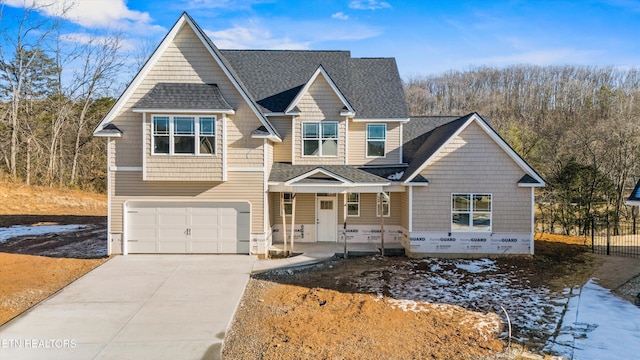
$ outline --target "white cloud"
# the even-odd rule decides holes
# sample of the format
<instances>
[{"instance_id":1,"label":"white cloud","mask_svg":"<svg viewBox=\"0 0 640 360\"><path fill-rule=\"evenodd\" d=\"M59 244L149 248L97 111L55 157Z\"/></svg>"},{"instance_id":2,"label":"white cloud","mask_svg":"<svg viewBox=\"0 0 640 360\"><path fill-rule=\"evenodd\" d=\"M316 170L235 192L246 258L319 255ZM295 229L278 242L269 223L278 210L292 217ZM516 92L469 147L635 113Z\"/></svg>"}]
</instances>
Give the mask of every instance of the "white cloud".
<instances>
[{"instance_id":1,"label":"white cloud","mask_svg":"<svg viewBox=\"0 0 640 360\"><path fill-rule=\"evenodd\" d=\"M60 36L61 40L69 43L76 44L84 45L101 46L112 43L114 40L114 38L110 36L103 36L93 35L85 33L69 33ZM137 49L136 48L130 39L120 39L121 50L130 51Z\"/></svg>"},{"instance_id":2,"label":"white cloud","mask_svg":"<svg viewBox=\"0 0 640 360\"><path fill-rule=\"evenodd\" d=\"M374 10L386 8L391 8L391 6L388 2L384 1L372 0L354 0L349 3L349 7L354 9L365 10Z\"/></svg>"},{"instance_id":3,"label":"white cloud","mask_svg":"<svg viewBox=\"0 0 640 360\"><path fill-rule=\"evenodd\" d=\"M78 0L74 1L64 0L5 0L7 5L14 7L33 7L39 12L45 15L50 16L62 17L67 20L88 28L106 28L127 29L131 30L136 29L143 29L155 31L166 30L159 26L151 25L152 20L149 13L131 10L127 6L125 0Z\"/></svg>"},{"instance_id":4,"label":"white cloud","mask_svg":"<svg viewBox=\"0 0 640 360\"><path fill-rule=\"evenodd\" d=\"M345 14L342 12L338 12L331 15L332 18L340 20L348 20L349 16Z\"/></svg>"},{"instance_id":5,"label":"white cloud","mask_svg":"<svg viewBox=\"0 0 640 360\"><path fill-rule=\"evenodd\" d=\"M290 49L295 50L306 49L310 46L308 42L296 42L287 37L274 37L269 30L250 20L246 26L241 26L237 25L229 29L218 31L205 31L217 47L225 49Z\"/></svg>"},{"instance_id":6,"label":"white cloud","mask_svg":"<svg viewBox=\"0 0 640 360\"><path fill-rule=\"evenodd\" d=\"M265 20L258 18L246 20L229 28L217 31L205 30L205 32L219 48L228 49L278 49L301 50L316 48L313 44L325 42L360 40L378 36L381 32L374 28L356 23L332 23L330 27L327 22L319 21L299 21L283 18Z\"/></svg>"}]
</instances>

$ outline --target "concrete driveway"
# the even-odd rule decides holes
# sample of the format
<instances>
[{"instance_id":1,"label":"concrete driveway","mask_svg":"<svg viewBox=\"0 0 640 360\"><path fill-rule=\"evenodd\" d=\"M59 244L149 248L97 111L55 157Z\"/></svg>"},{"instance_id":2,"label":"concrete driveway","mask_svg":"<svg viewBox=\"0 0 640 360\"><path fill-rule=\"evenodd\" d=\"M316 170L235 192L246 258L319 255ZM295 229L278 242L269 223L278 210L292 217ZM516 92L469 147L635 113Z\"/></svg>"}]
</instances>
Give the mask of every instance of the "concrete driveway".
<instances>
[{"instance_id":1,"label":"concrete driveway","mask_svg":"<svg viewBox=\"0 0 640 360\"><path fill-rule=\"evenodd\" d=\"M256 257L243 255L131 255L115 257L45 301L0 328L0 359L219 359L223 340L248 281Z\"/></svg>"}]
</instances>

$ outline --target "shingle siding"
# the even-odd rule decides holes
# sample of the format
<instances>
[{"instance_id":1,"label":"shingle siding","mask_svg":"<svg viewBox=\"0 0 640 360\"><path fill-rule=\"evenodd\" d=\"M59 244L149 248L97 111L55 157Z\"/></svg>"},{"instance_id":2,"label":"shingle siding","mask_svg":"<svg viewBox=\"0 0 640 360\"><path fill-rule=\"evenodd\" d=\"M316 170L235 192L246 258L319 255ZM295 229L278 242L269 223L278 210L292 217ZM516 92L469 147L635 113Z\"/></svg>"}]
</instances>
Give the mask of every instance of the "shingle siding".
<instances>
[{"instance_id":1,"label":"shingle siding","mask_svg":"<svg viewBox=\"0 0 640 360\"><path fill-rule=\"evenodd\" d=\"M344 118L339 115L344 105L328 83L322 76L318 76L315 81L309 88L308 92L304 94L298 104L301 114L295 119L295 134L294 132L295 146L294 163L300 165L308 165L312 164L327 165L338 165L345 164L345 153L346 123ZM337 156L302 156L302 123L308 121L338 121L338 149Z\"/></svg>"},{"instance_id":2,"label":"shingle siding","mask_svg":"<svg viewBox=\"0 0 640 360\"><path fill-rule=\"evenodd\" d=\"M492 232L531 232L531 189L518 187L518 182L524 172L482 129L478 124L472 123L447 145L445 149L435 157L433 162L420 173L429 180L429 187L414 187L413 210L413 231L451 231L451 193L492 193Z\"/></svg>"}]
</instances>

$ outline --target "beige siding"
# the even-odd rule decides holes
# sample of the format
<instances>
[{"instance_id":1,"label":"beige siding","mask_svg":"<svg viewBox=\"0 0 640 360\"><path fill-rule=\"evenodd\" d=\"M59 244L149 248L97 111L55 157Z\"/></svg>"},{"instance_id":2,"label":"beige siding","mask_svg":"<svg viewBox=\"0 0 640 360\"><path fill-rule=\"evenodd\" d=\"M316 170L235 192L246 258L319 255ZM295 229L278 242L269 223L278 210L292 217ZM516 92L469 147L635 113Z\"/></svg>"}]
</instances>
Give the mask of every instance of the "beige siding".
<instances>
[{"instance_id":1,"label":"beige siding","mask_svg":"<svg viewBox=\"0 0 640 360\"><path fill-rule=\"evenodd\" d=\"M263 157L262 150L262 139L251 139L251 132L262 125L259 120L189 26L185 26L177 35L125 104L114 122L123 132L123 136L115 142L116 166L139 167L143 166L142 158L143 152L141 144L148 143L151 135L147 132L143 143L143 114L131 112L131 107L156 84L160 82L209 83L217 84L225 98L237 113L228 116L227 125L228 163L235 167L253 167L262 166ZM177 157L174 164L185 162L183 157ZM202 171L210 171L205 166ZM219 122L223 119L219 115ZM148 147L144 150L149 151Z\"/></svg>"},{"instance_id":2,"label":"beige siding","mask_svg":"<svg viewBox=\"0 0 640 360\"><path fill-rule=\"evenodd\" d=\"M414 187L413 212L413 231L451 231L451 193L492 193L492 232L531 232L531 188L519 188L517 183L525 172L475 123L473 123L452 141L422 173L429 181L429 187Z\"/></svg>"},{"instance_id":3,"label":"beige siding","mask_svg":"<svg viewBox=\"0 0 640 360\"><path fill-rule=\"evenodd\" d=\"M361 193L359 206L360 210L360 216L356 217L347 217L347 225L376 225L380 223L380 219L377 215L377 209L376 194L372 193ZM391 207L390 216L384 218L384 223L387 225L401 225L401 197L403 193L390 193ZM340 204L338 217L340 222L342 222L342 214L343 210L342 201L343 201L341 195L339 199Z\"/></svg>"},{"instance_id":4,"label":"beige siding","mask_svg":"<svg viewBox=\"0 0 640 360\"><path fill-rule=\"evenodd\" d=\"M398 194L400 211L400 225L404 227L405 229L409 230L409 193L410 191L408 187L405 192Z\"/></svg>"},{"instance_id":5,"label":"beige siding","mask_svg":"<svg viewBox=\"0 0 640 360\"><path fill-rule=\"evenodd\" d=\"M299 193L301 194L296 194L296 205L295 220L296 224L316 224L315 213L315 194ZM280 193L269 193L270 201L272 217L271 216L272 221L271 225L273 226L278 224L282 224L282 218L280 214ZM291 224L291 217L286 217L286 221L288 225Z\"/></svg>"},{"instance_id":6,"label":"beige siding","mask_svg":"<svg viewBox=\"0 0 640 360\"><path fill-rule=\"evenodd\" d=\"M386 155L384 158L366 157L366 129L367 123L350 121L348 128L348 145L349 149L348 154L350 165L379 165L398 164L402 163L400 146L401 138L400 123L386 123L387 129L385 149Z\"/></svg>"},{"instance_id":7,"label":"beige siding","mask_svg":"<svg viewBox=\"0 0 640 360\"><path fill-rule=\"evenodd\" d=\"M346 123L344 118L339 115L344 105L326 80L322 76L318 76L315 81L309 88L298 103L298 107L301 111L300 116L295 117L295 128L294 132L295 146L294 163L299 165L303 164L316 165L314 164L333 165L338 165L345 164L345 153ZM302 122L311 121L324 121L338 121L338 153L336 157L326 156L302 156Z\"/></svg>"},{"instance_id":8,"label":"beige siding","mask_svg":"<svg viewBox=\"0 0 640 360\"><path fill-rule=\"evenodd\" d=\"M113 172L112 177L112 183L111 232L118 233L123 231L122 204L127 200L206 200L229 201L247 201L251 202L252 232L259 233L263 232L263 172L229 172L227 182L143 182L141 172Z\"/></svg>"},{"instance_id":9,"label":"beige siding","mask_svg":"<svg viewBox=\"0 0 640 360\"><path fill-rule=\"evenodd\" d=\"M292 121L291 117L278 117L276 118L269 118L272 125L276 128L282 139L282 143L275 143L273 149L274 153L273 158L275 162L292 162L292 153L293 137L291 133L292 129Z\"/></svg>"}]
</instances>

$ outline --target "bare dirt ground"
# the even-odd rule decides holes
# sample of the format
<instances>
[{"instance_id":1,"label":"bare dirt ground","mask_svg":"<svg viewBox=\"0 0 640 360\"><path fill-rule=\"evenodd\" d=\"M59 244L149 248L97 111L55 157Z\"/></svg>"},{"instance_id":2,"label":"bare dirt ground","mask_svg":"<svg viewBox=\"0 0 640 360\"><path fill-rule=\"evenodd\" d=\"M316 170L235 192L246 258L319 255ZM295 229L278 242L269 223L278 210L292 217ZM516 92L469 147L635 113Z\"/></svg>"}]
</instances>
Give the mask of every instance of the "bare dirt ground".
<instances>
[{"instance_id":1,"label":"bare dirt ground","mask_svg":"<svg viewBox=\"0 0 640 360\"><path fill-rule=\"evenodd\" d=\"M561 306L554 306L553 299L567 299L566 289L585 284L601 261L587 252L582 239L547 236L536 239L536 257L499 258L491 261L492 270L486 273L471 274L455 270L455 260L424 260L401 257L367 257L344 260L339 259L300 269L267 272L252 277L225 342L223 354L226 359L459 359L480 359L513 358L513 349L507 351L508 335L501 305L511 314L514 323L512 339L525 348L540 354L547 339L556 330L554 322L562 311ZM536 304L540 312L529 314L527 309ZM496 278L506 279L495 288L492 284ZM507 283L510 291L499 287ZM421 283L426 289L416 289ZM439 275L449 273L449 278ZM543 306L544 301L552 304Z\"/></svg>"},{"instance_id":2,"label":"bare dirt ground","mask_svg":"<svg viewBox=\"0 0 640 360\"><path fill-rule=\"evenodd\" d=\"M50 225L85 225L76 231L41 235L15 237L0 243L0 325L48 297L79 277L106 261L106 196L78 191L0 183L0 228L7 228L20 225L32 227Z\"/></svg>"}]
</instances>

